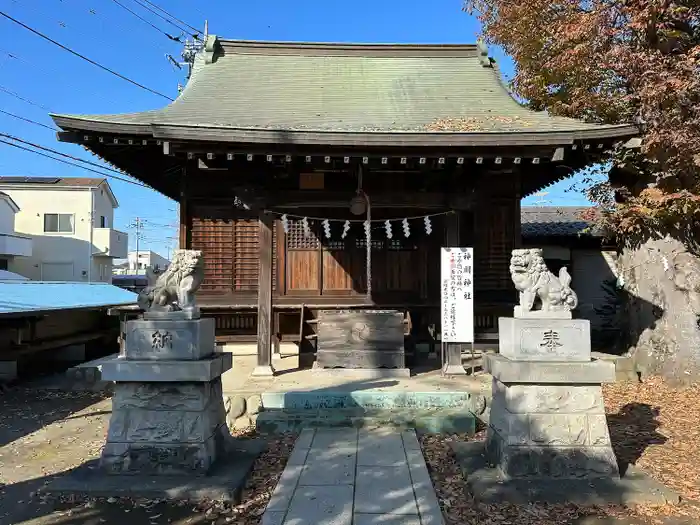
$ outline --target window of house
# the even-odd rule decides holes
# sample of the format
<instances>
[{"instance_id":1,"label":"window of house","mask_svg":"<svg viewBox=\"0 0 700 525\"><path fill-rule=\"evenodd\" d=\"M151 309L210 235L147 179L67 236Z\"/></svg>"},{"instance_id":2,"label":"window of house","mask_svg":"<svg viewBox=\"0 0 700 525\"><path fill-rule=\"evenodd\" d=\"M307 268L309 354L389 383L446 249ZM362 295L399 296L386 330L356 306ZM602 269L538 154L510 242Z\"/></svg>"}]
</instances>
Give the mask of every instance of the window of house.
<instances>
[{"instance_id":1,"label":"window of house","mask_svg":"<svg viewBox=\"0 0 700 525\"><path fill-rule=\"evenodd\" d=\"M106 216L100 216L100 228L107 228L107 220Z\"/></svg>"},{"instance_id":2,"label":"window of house","mask_svg":"<svg viewBox=\"0 0 700 525\"><path fill-rule=\"evenodd\" d=\"M0 259L0 270L8 270L8 260L6 259Z\"/></svg>"},{"instance_id":3,"label":"window of house","mask_svg":"<svg viewBox=\"0 0 700 525\"><path fill-rule=\"evenodd\" d=\"M74 214L44 214L44 232L53 233L74 233Z\"/></svg>"}]
</instances>

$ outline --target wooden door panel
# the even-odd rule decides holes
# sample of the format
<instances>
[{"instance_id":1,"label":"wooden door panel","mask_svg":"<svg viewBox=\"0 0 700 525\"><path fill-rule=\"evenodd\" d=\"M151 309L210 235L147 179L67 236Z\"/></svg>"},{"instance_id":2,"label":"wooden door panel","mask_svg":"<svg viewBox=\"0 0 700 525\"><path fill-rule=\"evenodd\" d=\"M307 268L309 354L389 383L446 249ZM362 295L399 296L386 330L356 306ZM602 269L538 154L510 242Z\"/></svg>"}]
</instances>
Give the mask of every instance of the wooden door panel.
<instances>
[{"instance_id":1,"label":"wooden door panel","mask_svg":"<svg viewBox=\"0 0 700 525\"><path fill-rule=\"evenodd\" d=\"M286 258L287 266L287 292L291 294L299 293L304 294L320 294L319 279L319 251L295 250L293 251L288 251Z\"/></svg>"},{"instance_id":2,"label":"wooden door panel","mask_svg":"<svg viewBox=\"0 0 700 525\"><path fill-rule=\"evenodd\" d=\"M353 263L351 254L343 250L323 250L323 264L322 289L324 294L329 293L343 293L350 294L353 290L352 265Z\"/></svg>"},{"instance_id":3,"label":"wooden door panel","mask_svg":"<svg viewBox=\"0 0 700 525\"><path fill-rule=\"evenodd\" d=\"M388 251L386 255L386 267L387 271L386 280L386 288L388 292L401 291L419 291L420 287L420 280L424 273L424 269L420 263L418 256L420 252L416 251Z\"/></svg>"},{"instance_id":4,"label":"wooden door panel","mask_svg":"<svg viewBox=\"0 0 700 525\"><path fill-rule=\"evenodd\" d=\"M509 272L510 253L515 246L515 224L518 219L515 215L517 202L513 200L503 200L493 200L489 203L488 207L484 206L477 209L477 214L474 218L475 244L475 287L482 290L506 290L511 289L512 285Z\"/></svg>"}]
</instances>

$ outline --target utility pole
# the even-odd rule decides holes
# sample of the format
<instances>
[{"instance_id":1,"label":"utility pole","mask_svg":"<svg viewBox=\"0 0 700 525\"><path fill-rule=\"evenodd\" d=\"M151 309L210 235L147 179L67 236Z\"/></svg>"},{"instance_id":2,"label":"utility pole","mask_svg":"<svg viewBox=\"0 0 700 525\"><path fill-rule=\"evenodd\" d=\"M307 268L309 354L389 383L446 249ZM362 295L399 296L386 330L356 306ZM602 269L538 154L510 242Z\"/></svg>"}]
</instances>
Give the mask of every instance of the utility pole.
<instances>
[{"instance_id":1,"label":"utility pole","mask_svg":"<svg viewBox=\"0 0 700 525\"><path fill-rule=\"evenodd\" d=\"M204 34L196 39L188 39L185 41L183 51L180 53L183 60L182 64L174 60L171 56L168 60L179 68L186 66L188 67L187 80L190 78L196 55L204 48L208 35L208 21L205 20L204 27Z\"/></svg>"},{"instance_id":2,"label":"utility pole","mask_svg":"<svg viewBox=\"0 0 700 525\"><path fill-rule=\"evenodd\" d=\"M135 230L135 237L136 259L136 275L140 274L139 273L139 254L140 240L143 234L142 231L145 227L146 221L140 217L136 217L128 227Z\"/></svg>"},{"instance_id":3,"label":"utility pole","mask_svg":"<svg viewBox=\"0 0 700 525\"><path fill-rule=\"evenodd\" d=\"M172 251L177 240L177 236L170 236L165 238L168 240L166 245L167 255L166 257L170 262L171 258L171 249Z\"/></svg>"}]
</instances>

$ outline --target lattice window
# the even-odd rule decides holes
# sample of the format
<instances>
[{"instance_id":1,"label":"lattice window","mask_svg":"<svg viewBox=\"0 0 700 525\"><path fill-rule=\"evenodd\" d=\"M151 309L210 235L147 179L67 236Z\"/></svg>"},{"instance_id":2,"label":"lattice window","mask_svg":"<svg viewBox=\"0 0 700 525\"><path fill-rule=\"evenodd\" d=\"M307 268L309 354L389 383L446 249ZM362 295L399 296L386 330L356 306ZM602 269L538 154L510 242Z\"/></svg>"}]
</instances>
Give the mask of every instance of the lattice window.
<instances>
[{"instance_id":1,"label":"lattice window","mask_svg":"<svg viewBox=\"0 0 700 525\"><path fill-rule=\"evenodd\" d=\"M233 291L256 291L258 287L259 263L259 227L257 219L237 219L234 224L233 235Z\"/></svg>"},{"instance_id":2,"label":"lattice window","mask_svg":"<svg viewBox=\"0 0 700 525\"><path fill-rule=\"evenodd\" d=\"M232 279L232 265L234 256L233 237L233 222L217 219L193 218L191 236L191 245L192 249L203 251L204 265L204 281L201 287L203 291L230 291Z\"/></svg>"},{"instance_id":3,"label":"lattice window","mask_svg":"<svg viewBox=\"0 0 700 525\"><path fill-rule=\"evenodd\" d=\"M322 242L324 249L337 251L338 250L346 250L346 240L327 239L326 237L322 238Z\"/></svg>"},{"instance_id":4,"label":"lattice window","mask_svg":"<svg viewBox=\"0 0 700 525\"><path fill-rule=\"evenodd\" d=\"M385 240L377 239L373 237L372 240L372 250L382 250L385 244ZM356 238L355 243L356 248L361 248L366 249L367 241L366 243L366 238Z\"/></svg>"},{"instance_id":5,"label":"lattice window","mask_svg":"<svg viewBox=\"0 0 700 525\"><path fill-rule=\"evenodd\" d=\"M397 251L413 251L418 249L418 244L413 240L409 239L395 238L390 239L392 240L387 240L387 249Z\"/></svg>"},{"instance_id":6,"label":"lattice window","mask_svg":"<svg viewBox=\"0 0 700 525\"><path fill-rule=\"evenodd\" d=\"M302 220L289 220L289 227L286 237L287 249L296 250L311 250L318 249L320 245L318 233L318 225L313 221L309 220L309 233L307 235L303 227Z\"/></svg>"}]
</instances>

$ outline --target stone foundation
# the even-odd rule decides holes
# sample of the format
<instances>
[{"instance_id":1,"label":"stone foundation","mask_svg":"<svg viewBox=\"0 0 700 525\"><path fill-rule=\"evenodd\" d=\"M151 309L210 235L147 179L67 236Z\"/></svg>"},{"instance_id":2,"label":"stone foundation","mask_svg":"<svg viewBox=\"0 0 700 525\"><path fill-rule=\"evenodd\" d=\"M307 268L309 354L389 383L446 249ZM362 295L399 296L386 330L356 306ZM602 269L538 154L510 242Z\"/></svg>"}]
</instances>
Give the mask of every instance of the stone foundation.
<instances>
[{"instance_id":1,"label":"stone foundation","mask_svg":"<svg viewBox=\"0 0 700 525\"><path fill-rule=\"evenodd\" d=\"M583 341L575 339L590 334L587 320L555 319L499 319L503 343L501 355L486 355L484 369L493 375L491 408L486 447L486 454L491 464L496 466L504 480L571 479L619 478L618 465L612 447L605 414L601 383L614 381L615 373L612 363L590 360L590 338Z\"/></svg>"},{"instance_id":2,"label":"stone foundation","mask_svg":"<svg viewBox=\"0 0 700 525\"><path fill-rule=\"evenodd\" d=\"M611 477L619 475L617 462L613 452L604 409L601 385L545 385L505 384L494 378L490 423L487 435L487 454L507 478L524 478L551 477L556 478Z\"/></svg>"},{"instance_id":3,"label":"stone foundation","mask_svg":"<svg viewBox=\"0 0 700 525\"><path fill-rule=\"evenodd\" d=\"M113 401L113 409L107 437L101 460L101 466L111 473L174 474L187 474L204 475L223 452L224 436L227 432L220 378L207 383L116 383Z\"/></svg>"}]
</instances>

